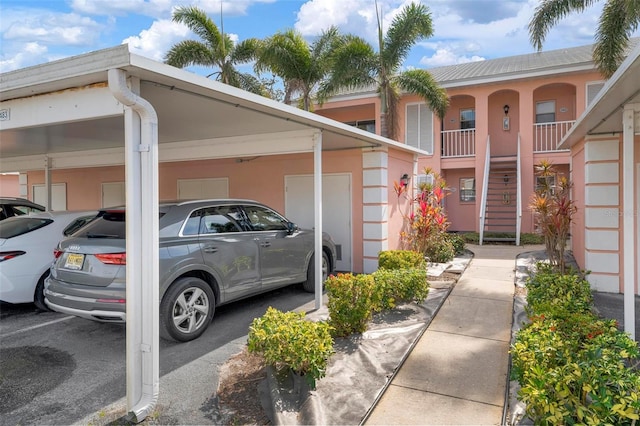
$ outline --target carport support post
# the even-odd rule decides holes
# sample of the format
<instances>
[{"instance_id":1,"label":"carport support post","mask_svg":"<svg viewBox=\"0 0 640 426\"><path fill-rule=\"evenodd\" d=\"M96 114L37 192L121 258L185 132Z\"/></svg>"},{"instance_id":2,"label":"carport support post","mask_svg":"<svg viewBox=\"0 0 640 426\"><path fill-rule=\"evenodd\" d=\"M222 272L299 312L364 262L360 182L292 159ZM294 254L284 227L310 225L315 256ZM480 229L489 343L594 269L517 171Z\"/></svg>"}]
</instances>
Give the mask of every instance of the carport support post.
<instances>
[{"instance_id":1,"label":"carport support post","mask_svg":"<svg viewBox=\"0 0 640 426\"><path fill-rule=\"evenodd\" d=\"M136 94L139 90L139 79L130 78L133 91L127 87L127 74L121 69L110 69L108 73L109 87L114 97L125 106L125 163L126 185L126 249L127 255L126 278L126 340L127 404L128 418L134 422L141 422L152 412L157 402L159 391L159 219L158 192L158 119L154 109L150 103Z\"/></svg>"},{"instance_id":2,"label":"carport support post","mask_svg":"<svg viewBox=\"0 0 640 426\"><path fill-rule=\"evenodd\" d=\"M323 292L322 255L322 132L316 132L313 136L314 158L314 202L315 212L314 216L315 240L315 251L315 309L320 309L322 305Z\"/></svg>"},{"instance_id":3,"label":"carport support post","mask_svg":"<svg viewBox=\"0 0 640 426\"><path fill-rule=\"evenodd\" d=\"M623 189L622 216L624 233L623 238L623 272L624 276L623 291L624 321L624 331L630 335L631 339L635 341L635 270L636 266L635 259L635 238L637 234L634 221L634 163L634 110L633 105L627 105L623 113L623 149L622 158L623 180Z\"/></svg>"}]
</instances>

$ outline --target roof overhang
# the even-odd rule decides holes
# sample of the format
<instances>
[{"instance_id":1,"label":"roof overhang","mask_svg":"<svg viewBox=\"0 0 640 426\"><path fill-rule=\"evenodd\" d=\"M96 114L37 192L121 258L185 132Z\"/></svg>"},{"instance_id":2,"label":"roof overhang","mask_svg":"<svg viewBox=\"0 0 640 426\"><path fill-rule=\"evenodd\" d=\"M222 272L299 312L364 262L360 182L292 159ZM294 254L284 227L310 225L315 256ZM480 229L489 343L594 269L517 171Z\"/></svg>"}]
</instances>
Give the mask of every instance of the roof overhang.
<instances>
[{"instance_id":1,"label":"roof overhang","mask_svg":"<svg viewBox=\"0 0 640 426\"><path fill-rule=\"evenodd\" d=\"M109 69L122 69L132 79L131 85L139 85L139 95L151 103L157 112L160 161L168 161L195 158L219 158L254 154L263 155L312 151L309 135L322 131L322 145L324 151L383 147L392 148L423 155L420 150L330 119L280 103L132 53L126 44L115 47L15 71L0 74L0 172L27 171L35 164L42 165L42 156L59 156L56 168L94 166L104 163L90 160L112 158L124 165L124 158L120 154L124 148L124 108L109 93L107 74Z\"/></svg>"},{"instance_id":2,"label":"roof overhang","mask_svg":"<svg viewBox=\"0 0 640 426\"><path fill-rule=\"evenodd\" d=\"M606 83L594 100L578 119L575 124L565 136L558 146L559 149L567 149L579 142L589 135L603 135L623 132L623 112L626 105L640 105L640 45L638 45L629 55L614 74ZM636 112L635 120L640 120L640 113ZM635 128L640 128L640 123L636 122ZM635 107L636 111L640 111L640 107Z\"/></svg>"}]
</instances>

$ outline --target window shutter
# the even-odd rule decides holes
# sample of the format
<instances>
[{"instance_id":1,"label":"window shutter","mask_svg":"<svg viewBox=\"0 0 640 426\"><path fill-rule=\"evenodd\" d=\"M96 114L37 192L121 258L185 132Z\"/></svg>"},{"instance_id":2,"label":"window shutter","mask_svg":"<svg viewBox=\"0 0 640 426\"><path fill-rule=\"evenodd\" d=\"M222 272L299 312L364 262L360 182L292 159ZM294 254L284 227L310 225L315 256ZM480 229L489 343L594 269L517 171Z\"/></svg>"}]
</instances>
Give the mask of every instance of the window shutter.
<instances>
[{"instance_id":1,"label":"window shutter","mask_svg":"<svg viewBox=\"0 0 640 426\"><path fill-rule=\"evenodd\" d=\"M405 140L406 144L425 151L431 155L433 152L433 115L430 109L424 104L412 104L406 106L406 125Z\"/></svg>"},{"instance_id":2,"label":"window shutter","mask_svg":"<svg viewBox=\"0 0 640 426\"><path fill-rule=\"evenodd\" d=\"M605 82L595 82L590 83L586 83L586 107L588 107L592 102L598 94L603 87L605 83Z\"/></svg>"}]
</instances>

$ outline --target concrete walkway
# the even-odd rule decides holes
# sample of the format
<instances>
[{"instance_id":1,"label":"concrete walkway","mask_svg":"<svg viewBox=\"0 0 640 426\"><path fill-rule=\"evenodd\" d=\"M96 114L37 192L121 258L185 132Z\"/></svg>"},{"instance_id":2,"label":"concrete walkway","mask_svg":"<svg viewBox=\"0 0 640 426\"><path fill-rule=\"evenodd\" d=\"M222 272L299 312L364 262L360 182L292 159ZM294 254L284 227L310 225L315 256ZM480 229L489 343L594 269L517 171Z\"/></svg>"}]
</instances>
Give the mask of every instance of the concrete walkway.
<instances>
[{"instance_id":1,"label":"concrete walkway","mask_svg":"<svg viewBox=\"0 0 640 426\"><path fill-rule=\"evenodd\" d=\"M365 422L366 425L389 425L408 424L431 425L499 425L503 423L503 412L505 407L513 309L514 286L516 257L519 253L539 249L538 246L520 247L501 245L467 245L468 249L474 253L474 257L431 323L398 371Z\"/></svg>"}]
</instances>

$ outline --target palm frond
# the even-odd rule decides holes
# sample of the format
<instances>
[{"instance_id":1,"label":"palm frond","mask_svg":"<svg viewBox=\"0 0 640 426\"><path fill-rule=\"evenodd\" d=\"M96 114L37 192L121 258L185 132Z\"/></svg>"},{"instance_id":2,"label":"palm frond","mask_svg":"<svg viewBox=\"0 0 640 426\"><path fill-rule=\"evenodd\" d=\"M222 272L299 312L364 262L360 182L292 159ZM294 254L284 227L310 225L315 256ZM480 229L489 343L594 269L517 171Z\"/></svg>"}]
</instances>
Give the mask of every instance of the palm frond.
<instances>
[{"instance_id":1,"label":"palm frond","mask_svg":"<svg viewBox=\"0 0 640 426\"><path fill-rule=\"evenodd\" d=\"M266 90L264 86L260 80L253 75L249 73L243 73L236 71L233 74L234 86L242 89L249 92L260 95L265 96L267 95Z\"/></svg>"},{"instance_id":2,"label":"palm frond","mask_svg":"<svg viewBox=\"0 0 640 426\"><path fill-rule=\"evenodd\" d=\"M631 14L634 9L630 4L640 2L627 0L609 0L604 6L597 31L595 36L596 42L593 54L593 58L600 72L606 77L610 77L617 69L624 59L625 55L625 51L629 42L629 37L633 31L637 28L640 16Z\"/></svg>"},{"instance_id":3,"label":"palm frond","mask_svg":"<svg viewBox=\"0 0 640 426\"><path fill-rule=\"evenodd\" d=\"M385 36L383 47L380 52L385 67L390 73L394 73L400 67L414 44L421 39L431 37L433 33L432 19L428 7L423 4L411 3L403 8L401 12L395 16Z\"/></svg>"},{"instance_id":4,"label":"palm frond","mask_svg":"<svg viewBox=\"0 0 640 426\"><path fill-rule=\"evenodd\" d=\"M215 23L209 18L203 10L193 6L187 7L178 7L173 11L172 20L177 23L181 23L187 26L190 30L207 43L213 48L220 45L222 40L222 35Z\"/></svg>"},{"instance_id":5,"label":"palm frond","mask_svg":"<svg viewBox=\"0 0 640 426\"><path fill-rule=\"evenodd\" d=\"M331 96L343 89L352 89L364 87L377 83L378 67L379 66L378 57L372 46L363 39L353 36L348 36L339 47L334 50L331 56L331 70L329 76L320 85L317 95L318 100L322 103Z\"/></svg>"},{"instance_id":6,"label":"palm frond","mask_svg":"<svg viewBox=\"0 0 640 426\"><path fill-rule=\"evenodd\" d=\"M176 67L183 68L190 65L215 66L216 62L211 52L206 45L200 42L192 40L187 40L176 43L174 46L172 46L165 56L165 63Z\"/></svg>"},{"instance_id":7,"label":"palm frond","mask_svg":"<svg viewBox=\"0 0 640 426\"><path fill-rule=\"evenodd\" d=\"M567 15L573 12L582 12L588 7L597 2L599 0L543 0L540 5L536 7L533 17L528 26L529 31L530 41L537 50L541 50L548 31Z\"/></svg>"},{"instance_id":8,"label":"palm frond","mask_svg":"<svg viewBox=\"0 0 640 426\"><path fill-rule=\"evenodd\" d=\"M420 69L415 69L401 73L395 77L398 84L404 91L416 94L421 97L440 118L443 118L449 105L449 99L444 89L439 86L433 77L428 71Z\"/></svg>"},{"instance_id":9,"label":"palm frond","mask_svg":"<svg viewBox=\"0 0 640 426\"><path fill-rule=\"evenodd\" d=\"M249 62L255 60L258 54L261 43L259 39L255 38L251 38L242 41L235 45L233 52L230 52L230 61L236 64L240 64Z\"/></svg>"}]
</instances>

